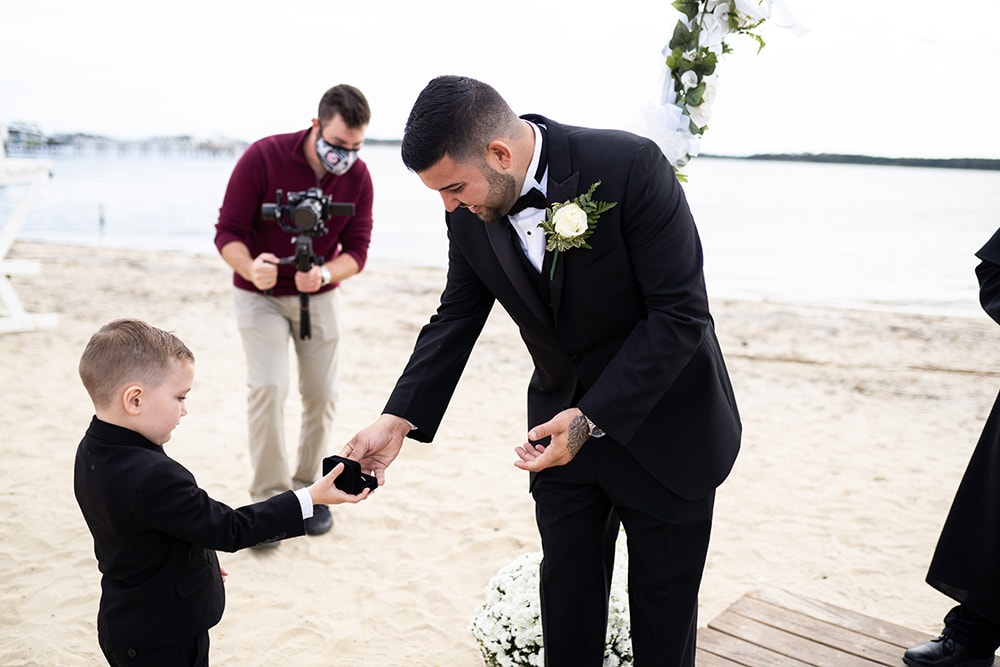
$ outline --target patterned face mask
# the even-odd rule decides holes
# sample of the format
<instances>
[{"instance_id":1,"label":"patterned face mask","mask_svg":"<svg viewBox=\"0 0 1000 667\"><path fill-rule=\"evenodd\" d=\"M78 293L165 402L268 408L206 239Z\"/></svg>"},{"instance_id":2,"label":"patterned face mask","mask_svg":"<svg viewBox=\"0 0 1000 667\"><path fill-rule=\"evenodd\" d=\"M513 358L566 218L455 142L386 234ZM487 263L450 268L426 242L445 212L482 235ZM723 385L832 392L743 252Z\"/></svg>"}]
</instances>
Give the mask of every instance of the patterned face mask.
<instances>
[{"instance_id":1,"label":"patterned face mask","mask_svg":"<svg viewBox=\"0 0 1000 667\"><path fill-rule=\"evenodd\" d=\"M316 140L316 148L319 159L325 170L334 175L342 175L348 171L356 161L358 157L358 151L347 149L330 144L321 137Z\"/></svg>"}]
</instances>

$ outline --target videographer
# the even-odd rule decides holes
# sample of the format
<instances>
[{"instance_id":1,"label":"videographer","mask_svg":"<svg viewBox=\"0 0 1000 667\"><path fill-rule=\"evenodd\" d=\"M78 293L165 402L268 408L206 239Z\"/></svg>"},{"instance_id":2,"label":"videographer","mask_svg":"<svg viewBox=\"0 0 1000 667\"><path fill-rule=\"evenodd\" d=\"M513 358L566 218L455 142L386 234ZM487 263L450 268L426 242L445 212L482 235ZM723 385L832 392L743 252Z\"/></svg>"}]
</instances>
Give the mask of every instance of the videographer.
<instances>
[{"instance_id":1,"label":"videographer","mask_svg":"<svg viewBox=\"0 0 1000 667\"><path fill-rule=\"evenodd\" d=\"M339 331L339 283L363 270L371 237L373 188L367 165L357 157L371 116L366 97L354 86L342 84L326 90L309 129L266 137L251 144L234 167L216 225L215 245L232 270L236 317L247 361L249 447L254 471L249 493L255 502L315 482L329 441L335 411ZM275 220L262 215L262 209L276 202L280 191L300 195L317 187L330 201L354 203L354 215L333 215L309 235L316 260L307 271L288 258L296 251L296 237ZM293 469L286 460L283 413L289 387L288 340L292 340L297 360L302 411L298 458ZM313 517L305 522L307 534L325 534L333 525L327 506L315 506ZM309 336L300 335L300 326L304 318Z\"/></svg>"}]
</instances>

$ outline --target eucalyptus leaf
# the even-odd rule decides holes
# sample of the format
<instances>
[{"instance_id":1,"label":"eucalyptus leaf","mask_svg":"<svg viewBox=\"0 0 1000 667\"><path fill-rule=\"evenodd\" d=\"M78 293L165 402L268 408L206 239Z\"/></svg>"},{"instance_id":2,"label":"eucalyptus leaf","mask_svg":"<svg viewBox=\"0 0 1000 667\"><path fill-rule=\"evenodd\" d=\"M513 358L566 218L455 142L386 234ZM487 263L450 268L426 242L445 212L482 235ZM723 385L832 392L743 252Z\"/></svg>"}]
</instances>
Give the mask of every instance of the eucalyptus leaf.
<instances>
[{"instance_id":1,"label":"eucalyptus leaf","mask_svg":"<svg viewBox=\"0 0 1000 667\"><path fill-rule=\"evenodd\" d=\"M699 12L701 3L699 0L675 0L672 4L673 7L685 15L690 22Z\"/></svg>"},{"instance_id":2,"label":"eucalyptus leaf","mask_svg":"<svg viewBox=\"0 0 1000 667\"><path fill-rule=\"evenodd\" d=\"M702 104L703 95L707 88L707 84L703 81L688 91L685 97L688 105L695 106Z\"/></svg>"},{"instance_id":3,"label":"eucalyptus leaf","mask_svg":"<svg viewBox=\"0 0 1000 667\"><path fill-rule=\"evenodd\" d=\"M673 49L688 50L688 46L692 38L692 33L683 21L678 21L675 27L673 35L669 43L669 47Z\"/></svg>"}]
</instances>

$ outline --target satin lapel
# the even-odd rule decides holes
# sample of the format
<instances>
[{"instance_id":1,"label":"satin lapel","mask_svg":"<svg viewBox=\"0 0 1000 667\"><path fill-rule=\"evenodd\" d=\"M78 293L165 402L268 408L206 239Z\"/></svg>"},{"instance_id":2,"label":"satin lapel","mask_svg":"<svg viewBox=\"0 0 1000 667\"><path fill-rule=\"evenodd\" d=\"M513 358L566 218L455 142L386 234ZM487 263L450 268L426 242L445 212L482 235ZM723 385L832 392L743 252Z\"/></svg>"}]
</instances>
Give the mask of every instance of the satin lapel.
<instances>
[{"instance_id":1,"label":"satin lapel","mask_svg":"<svg viewBox=\"0 0 1000 667\"><path fill-rule=\"evenodd\" d=\"M579 195L579 172L570 173L568 146L563 131L552 131L559 126L550 125L548 135L550 140L549 153L549 174L547 188L547 199L549 204L565 202ZM552 306L553 319L557 322L562 291L566 259L566 252L560 253L557 261L552 251L546 251L543 266L543 275L546 280L552 275L549 284L549 294ZM555 260L555 270L552 274L552 264Z\"/></svg>"},{"instance_id":2,"label":"satin lapel","mask_svg":"<svg viewBox=\"0 0 1000 667\"><path fill-rule=\"evenodd\" d=\"M543 303L536 286L532 284L528 275L522 266L521 261L515 254L517 250L512 243L507 227L510 223L505 218L489 223L484 223L488 238L499 261L510 282L534 316L551 327L553 319L551 314Z\"/></svg>"}]
</instances>

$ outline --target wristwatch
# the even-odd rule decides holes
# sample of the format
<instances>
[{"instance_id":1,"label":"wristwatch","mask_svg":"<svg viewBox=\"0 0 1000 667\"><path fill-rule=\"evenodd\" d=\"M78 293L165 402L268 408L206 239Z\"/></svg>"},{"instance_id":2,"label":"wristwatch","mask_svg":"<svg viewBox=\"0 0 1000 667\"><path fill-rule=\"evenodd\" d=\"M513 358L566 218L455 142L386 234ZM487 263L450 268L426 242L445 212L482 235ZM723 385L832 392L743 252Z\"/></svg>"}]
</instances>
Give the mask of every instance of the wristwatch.
<instances>
[{"instance_id":1,"label":"wristwatch","mask_svg":"<svg viewBox=\"0 0 1000 667\"><path fill-rule=\"evenodd\" d=\"M587 421L589 429L589 433L590 437L596 438L600 438L604 436L605 432L599 427L588 417L584 415Z\"/></svg>"},{"instance_id":2,"label":"wristwatch","mask_svg":"<svg viewBox=\"0 0 1000 667\"><path fill-rule=\"evenodd\" d=\"M327 286L331 281L331 276L330 272L326 266L321 266L321 275L322 277L321 286Z\"/></svg>"}]
</instances>

